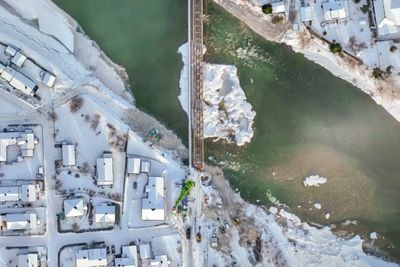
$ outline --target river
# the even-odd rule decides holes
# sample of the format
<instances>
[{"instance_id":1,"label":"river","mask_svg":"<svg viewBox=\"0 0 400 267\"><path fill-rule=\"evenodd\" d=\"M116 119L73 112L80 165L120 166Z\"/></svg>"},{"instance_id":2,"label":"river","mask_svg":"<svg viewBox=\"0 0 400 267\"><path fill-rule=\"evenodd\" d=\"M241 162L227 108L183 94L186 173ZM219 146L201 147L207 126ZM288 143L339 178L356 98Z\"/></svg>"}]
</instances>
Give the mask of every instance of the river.
<instances>
[{"instance_id":1,"label":"river","mask_svg":"<svg viewBox=\"0 0 400 267\"><path fill-rule=\"evenodd\" d=\"M239 78L248 98L257 114L255 124L255 135L251 144L239 148L220 142L206 141L207 161L222 166L233 187L238 189L244 198L255 203L270 205L269 192L282 202L287 204L303 219L322 224L335 224L337 228L356 232L366 237L372 230L385 237L375 243L400 260L400 124L358 89L332 75L322 68L308 61L285 46L267 42L214 4L206 0L205 11L207 15L205 30L207 50L206 61L213 63L235 64L238 68ZM187 120L177 99L179 93L178 82L182 64L176 50L187 38L186 1L126 0L115 1L109 0L100 1L56 0L58 4L77 20L87 34L98 43L113 60L127 69L138 107L149 113L175 131L183 140L187 139ZM328 183L318 188L305 188L302 184L302 178L313 174L318 174L328 178ZM359 225L342 225L345 220L356 220ZM314 208L315 203L321 204L321 209ZM324 218L328 212L331 218Z\"/></svg>"}]
</instances>

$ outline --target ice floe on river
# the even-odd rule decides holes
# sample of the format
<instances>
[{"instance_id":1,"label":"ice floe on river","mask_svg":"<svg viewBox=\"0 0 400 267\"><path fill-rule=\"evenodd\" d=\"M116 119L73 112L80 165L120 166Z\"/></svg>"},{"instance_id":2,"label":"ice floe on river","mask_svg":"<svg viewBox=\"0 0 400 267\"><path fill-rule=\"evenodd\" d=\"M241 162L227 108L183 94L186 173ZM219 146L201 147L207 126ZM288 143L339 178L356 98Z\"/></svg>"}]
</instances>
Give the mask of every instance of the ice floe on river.
<instances>
[{"instance_id":1,"label":"ice floe on river","mask_svg":"<svg viewBox=\"0 0 400 267\"><path fill-rule=\"evenodd\" d=\"M327 178L322 177L318 175L312 175L308 177L306 177L303 181L303 183L305 187L312 186L318 187L322 184L325 184L327 182Z\"/></svg>"},{"instance_id":2,"label":"ice floe on river","mask_svg":"<svg viewBox=\"0 0 400 267\"><path fill-rule=\"evenodd\" d=\"M203 68L204 112L204 136L207 138L213 138L222 139L228 142L233 142L240 146L250 142L254 134L253 127L254 119L256 114L252 109L251 104L246 101L246 97L244 92L240 85L236 67L232 65L225 65L204 63ZM189 108L188 81L188 46L187 43L180 47L178 51L182 56L182 60L184 64L181 74L180 83L181 93L179 97L182 107L187 114Z\"/></svg>"}]
</instances>

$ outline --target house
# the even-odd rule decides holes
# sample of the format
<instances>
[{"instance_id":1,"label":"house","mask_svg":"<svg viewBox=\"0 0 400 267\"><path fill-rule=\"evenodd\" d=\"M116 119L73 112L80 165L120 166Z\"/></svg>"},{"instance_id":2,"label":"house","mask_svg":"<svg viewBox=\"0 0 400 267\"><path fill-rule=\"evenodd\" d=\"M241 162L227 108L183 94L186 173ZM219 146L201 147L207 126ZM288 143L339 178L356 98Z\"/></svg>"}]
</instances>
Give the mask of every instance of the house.
<instances>
[{"instance_id":1,"label":"house","mask_svg":"<svg viewBox=\"0 0 400 267\"><path fill-rule=\"evenodd\" d=\"M28 253L26 254L19 254L18 257L18 267L38 267L39 265L38 253Z\"/></svg>"},{"instance_id":2,"label":"house","mask_svg":"<svg viewBox=\"0 0 400 267\"><path fill-rule=\"evenodd\" d=\"M142 244L139 246L140 258L142 261L148 259L152 258L151 257L151 254L150 245L148 244Z\"/></svg>"},{"instance_id":3,"label":"house","mask_svg":"<svg viewBox=\"0 0 400 267\"><path fill-rule=\"evenodd\" d=\"M25 185L10 187L0 187L0 202L16 202L20 201L25 202L33 202L37 200L37 186L34 184L27 184L29 185Z\"/></svg>"},{"instance_id":4,"label":"house","mask_svg":"<svg viewBox=\"0 0 400 267\"><path fill-rule=\"evenodd\" d=\"M76 217L80 217L84 215L87 209L87 207L84 203L82 198L75 198L73 199L65 199L64 202L64 211L65 217L70 218Z\"/></svg>"},{"instance_id":5,"label":"house","mask_svg":"<svg viewBox=\"0 0 400 267\"><path fill-rule=\"evenodd\" d=\"M75 166L76 164L76 150L75 145L70 144L66 143L63 143L62 146L62 156L63 166Z\"/></svg>"},{"instance_id":6,"label":"house","mask_svg":"<svg viewBox=\"0 0 400 267\"><path fill-rule=\"evenodd\" d=\"M127 173L130 174L140 174L141 168L141 160L140 158L128 157L127 160Z\"/></svg>"},{"instance_id":7,"label":"house","mask_svg":"<svg viewBox=\"0 0 400 267\"><path fill-rule=\"evenodd\" d=\"M142 161L141 164L141 172L144 173L149 173L150 171L151 163L148 161Z\"/></svg>"},{"instance_id":8,"label":"house","mask_svg":"<svg viewBox=\"0 0 400 267\"><path fill-rule=\"evenodd\" d=\"M145 192L147 192L147 198L142 198L142 220L155 220L160 221L164 220L165 216L165 210L164 187L164 177L149 177L148 182L145 188Z\"/></svg>"},{"instance_id":9,"label":"house","mask_svg":"<svg viewBox=\"0 0 400 267\"><path fill-rule=\"evenodd\" d=\"M48 87L52 88L54 85L56 78L54 75L46 71L44 71L40 73L40 75L42 79L41 83Z\"/></svg>"},{"instance_id":10,"label":"house","mask_svg":"<svg viewBox=\"0 0 400 267\"><path fill-rule=\"evenodd\" d=\"M100 185L112 185L114 180L113 171L113 163L112 154L110 153L104 153L102 158L97 158L97 184Z\"/></svg>"},{"instance_id":11,"label":"house","mask_svg":"<svg viewBox=\"0 0 400 267\"><path fill-rule=\"evenodd\" d=\"M376 21L378 28L378 34L382 36L382 35L395 34L400 32L400 2L396 0L378 0L374 1L373 0Z\"/></svg>"},{"instance_id":12,"label":"house","mask_svg":"<svg viewBox=\"0 0 400 267\"><path fill-rule=\"evenodd\" d=\"M138 259L137 247L135 245L132 245L128 246L122 246L122 252L121 257L115 258L114 265L116 267L137 267L139 266Z\"/></svg>"},{"instance_id":13,"label":"house","mask_svg":"<svg viewBox=\"0 0 400 267\"><path fill-rule=\"evenodd\" d=\"M347 17L346 4L345 0L329 0L325 2L323 2L322 7L323 5L324 18L326 22L333 22L346 19Z\"/></svg>"},{"instance_id":14,"label":"house","mask_svg":"<svg viewBox=\"0 0 400 267\"><path fill-rule=\"evenodd\" d=\"M310 5L308 6L301 6L300 9L300 17L302 22L307 22L312 21L314 12L314 5Z\"/></svg>"},{"instance_id":15,"label":"house","mask_svg":"<svg viewBox=\"0 0 400 267\"><path fill-rule=\"evenodd\" d=\"M21 150L21 157L32 157L34 154L35 145L39 142L38 141L31 130L27 130L24 132L4 132L0 133L0 162L7 162L7 150L8 146L12 146L14 145L18 146Z\"/></svg>"},{"instance_id":16,"label":"house","mask_svg":"<svg viewBox=\"0 0 400 267\"><path fill-rule=\"evenodd\" d=\"M23 67L22 66L25 62L27 58L27 57L20 52L19 51L15 51L17 52L12 56L11 62L17 66L19 67Z\"/></svg>"},{"instance_id":17,"label":"house","mask_svg":"<svg viewBox=\"0 0 400 267\"><path fill-rule=\"evenodd\" d=\"M107 258L106 249L104 248L94 248L96 249L91 249L77 250L75 253L76 267L106 267L107 265Z\"/></svg>"},{"instance_id":18,"label":"house","mask_svg":"<svg viewBox=\"0 0 400 267\"><path fill-rule=\"evenodd\" d=\"M37 219L37 214L32 212L29 212L25 213L9 213L5 215L6 229L9 230L36 230L39 223Z\"/></svg>"},{"instance_id":19,"label":"house","mask_svg":"<svg viewBox=\"0 0 400 267\"><path fill-rule=\"evenodd\" d=\"M0 202L16 202L20 200L20 191L19 187L0 187Z\"/></svg>"},{"instance_id":20,"label":"house","mask_svg":"<svg viewBox=\"0 0 400 267\"><path fill-rule=\"evenodd\" d=\"M15 55L17 51L17 49L9 45L8 44L5 50L5 54L11 56L15 56Z\"/></svg>"},{"instance_id":21,"label":"house","mask_svg":"<svg viewBox=\"0 0 400 267\"><path fill-rule=\"evenodd\" d=\"M116 211L115 205L111 204L103 203L95 207L95 221L96 223L109 224L114 224L115 222L115 209Z\"/></svg>"},{"instance_id":22,"label":"house","mask_svg":"<svg viewBox=\"0 0 400 267\"><path fill-rule=\"evenodd\" d=\"M272 13L275 14L281 13L285 13L285 6L284 1L273 1L275 2L271 2L272 9Z\"/></svg>"},{"instance_id":23,"label":"house","mask_svg":"<svg viewBox=\"0 0 400 267\"><path fill-rule=\"evenodd\" d=\"M150 266L157 267L168 267L169 265L169 263L167 255L159 255L161 256L156 256L155 258L151 260L150 265Z\"/></svg>"},{"instance_id":24,"label":"house","mask_svg":"<svg viewBox=\"0 0 400 267\"><path fill-rule=\"evenodd\" d=\"M32 95L37 92L38 87L35 82L34 82L23 74L17 71L9 66L5 66L0 63L0 77L4 79L3 80L7 82L15 89L19 90L28 95Z\"/></svg>"}]
</instances>

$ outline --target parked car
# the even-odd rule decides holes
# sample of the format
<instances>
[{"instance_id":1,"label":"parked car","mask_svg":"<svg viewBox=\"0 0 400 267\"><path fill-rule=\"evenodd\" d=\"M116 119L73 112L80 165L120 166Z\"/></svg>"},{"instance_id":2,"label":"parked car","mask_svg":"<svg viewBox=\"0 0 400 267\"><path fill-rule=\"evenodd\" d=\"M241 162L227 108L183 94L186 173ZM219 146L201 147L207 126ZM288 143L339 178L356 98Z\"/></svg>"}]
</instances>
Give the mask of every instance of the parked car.
<instances>
[{"instance_id":1,"label":"parked car","mask_svg":"<svg viewBox=\"0 0 400 267\"><path fill-rule=\"evenodd\" d=\"M189 239L191 238L191 227L188 227L186 230L186 238Z\"/></svg>"},{"instance_id":2,"label":"parked car","mask_svg":"<svg viewBox=\"0 0 400 267\"><path fill-rule=\"evenodd\" d=\"M114 254L115 252L115 247L113 244L111 247L111 253Z\"/></svg>"}]
</instances>

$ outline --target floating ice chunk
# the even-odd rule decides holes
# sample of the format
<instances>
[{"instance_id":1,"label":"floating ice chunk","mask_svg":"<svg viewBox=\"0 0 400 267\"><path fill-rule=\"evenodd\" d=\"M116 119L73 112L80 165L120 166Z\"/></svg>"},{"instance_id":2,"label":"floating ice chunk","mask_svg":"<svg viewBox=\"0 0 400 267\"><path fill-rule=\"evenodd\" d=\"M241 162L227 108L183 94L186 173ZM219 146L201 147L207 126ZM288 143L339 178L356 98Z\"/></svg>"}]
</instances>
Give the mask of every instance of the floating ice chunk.
<instances>
[{"instance_id":1,"label":"floating ice chunk","mask_svg":"<svg viewBox=\"0 0 400 267\"><path fill-rule=\"evenodd\" d=\"M326 213L325 215L325 219L327 219L327 221L330 217L330 213Z\"/></svg>"},{"instance_id":2,"label":"floating ice chunk","mask_svg":"<svg viewBox=\"0 0 400 267\"><path fill-rule=\"evenodd\" d=\"M371 232L370 234L370 238L373 239L377 239L378 237L377 233L375 232Z\"/></svg>"},{"instance_id":3,"label":"floating ice chunk","mask_svg":"<svg viewBox=\"0 0 400 267\"><path fill-rule=\"evenodd\" d=\"M272 214L277 214L278 210L276 207L270 207L269 210Z\"/></svg>"},{"instance_id":4,"label":"floating ice chunk","mask_svg":"<svg viewBox=\"0 0 400 267\"><path fill-rule=\"evenodd\" d=\"M322 184L325 184L327 182L327 178L322 177L318 175L312 175L308 177L306 177L303 181L303 183L305 187L309 186L313 186L318 187Z\"/></svg>"},{"instance_id":5,"label":"floating ice chunk","mask_svg":"<svg viewBox=\"0 0 400 267\"><path fill-rule=\"evenodd\" d=\"M315 203L314 206L316 209L321 209L321 207L322 207L320 203Z\"/></svg>"}]
</instances>

